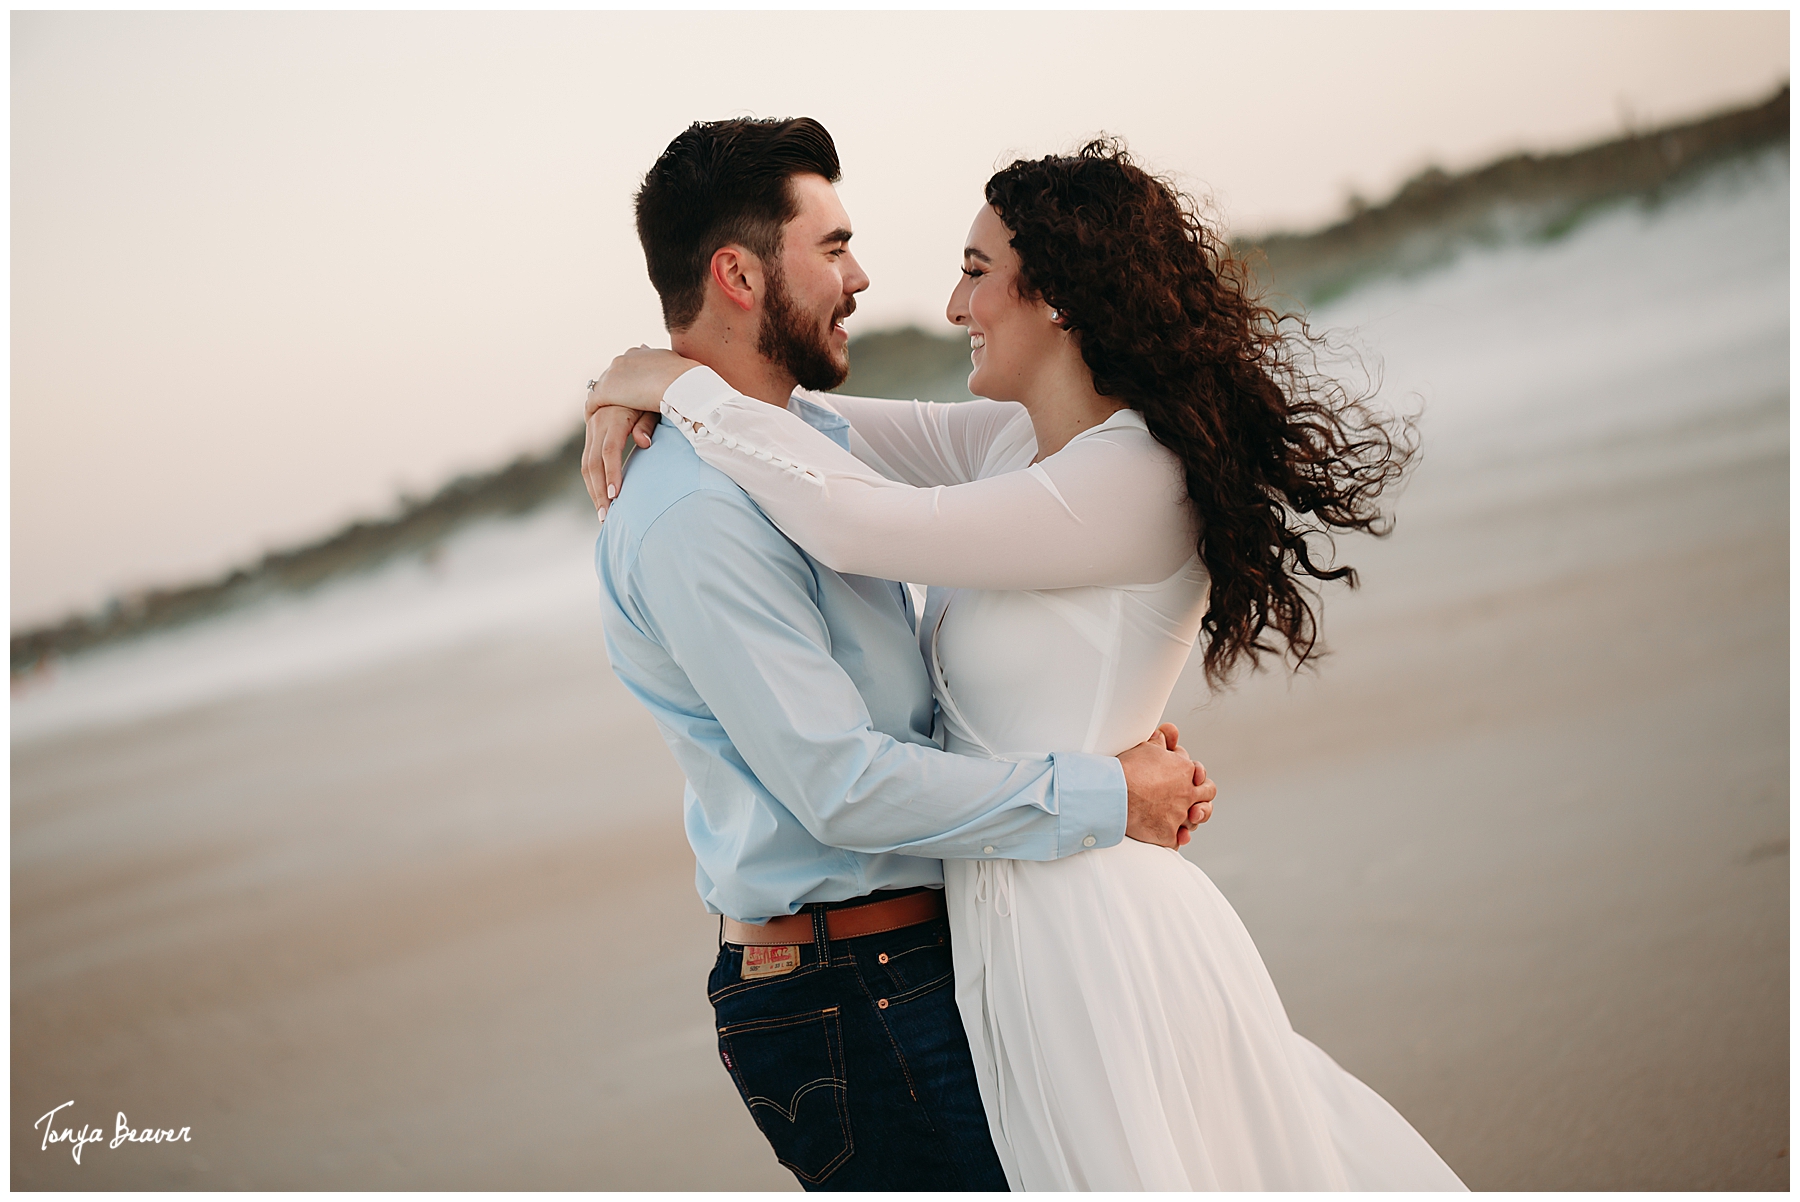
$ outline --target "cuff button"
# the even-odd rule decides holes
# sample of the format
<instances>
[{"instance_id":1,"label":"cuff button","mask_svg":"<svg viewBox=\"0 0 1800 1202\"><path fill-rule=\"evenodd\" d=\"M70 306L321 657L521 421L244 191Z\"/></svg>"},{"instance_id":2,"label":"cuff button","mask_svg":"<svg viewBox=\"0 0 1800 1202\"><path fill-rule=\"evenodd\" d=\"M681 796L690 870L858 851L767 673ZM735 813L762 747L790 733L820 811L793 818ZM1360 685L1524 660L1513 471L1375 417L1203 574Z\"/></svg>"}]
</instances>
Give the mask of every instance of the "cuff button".
<instances>
[{"instance_id":1,"label":"cuff button","mask_svg":"<svg viewBox=\"0 0 1800 1202\"><path fill-rule=\"evenodd\" d=\"M983 854L991 854L994 852L994 848L991 844L983 848Z\"/></svg>"},{"instance_id":2,"label":"cuff button","mask_svg":"<svg viewBox=\"0 0 1800 1202\"><path fill-rule=\"evenodd\" d=\"M1092 834L1083 839L1082 844L1085 847L1093 847L1096 843L1096 838Z\"/></svg>"}]
</instances>

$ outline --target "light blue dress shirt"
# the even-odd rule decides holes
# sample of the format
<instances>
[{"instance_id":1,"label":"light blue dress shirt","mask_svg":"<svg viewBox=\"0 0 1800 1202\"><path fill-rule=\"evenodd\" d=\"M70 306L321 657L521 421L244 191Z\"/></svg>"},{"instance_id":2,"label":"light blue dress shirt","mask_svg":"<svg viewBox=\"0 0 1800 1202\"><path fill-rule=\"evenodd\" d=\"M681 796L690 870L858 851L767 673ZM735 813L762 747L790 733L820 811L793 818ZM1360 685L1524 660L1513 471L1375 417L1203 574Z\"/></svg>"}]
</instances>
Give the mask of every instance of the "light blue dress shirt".
<instances>
[{"instance_id":1,"label":"light blue dress shirt","mask_svg":"<svg viewBox=\"0 0 1800 1202\"><path fill-rule=\"evenodd\" d=\"M683 821L697 860L697 888L709 911L752 923L797 911L804 903L846 900L877 890L942 885L941 858L1048 860L1121 841L1126 819L1125 776L1115 757L1067 753L1002 761L944 753L933 739L933 701L904 588L890 581L841 575L817 563L786 538L729 478L701 461L686 440L664 421L649 448L633 453L626 486L609 510L596 550L607 651L616 676L649 709L687 778ZM788 408L847 448L847 422L796 394Z\"/></svg>"}]
</instances>

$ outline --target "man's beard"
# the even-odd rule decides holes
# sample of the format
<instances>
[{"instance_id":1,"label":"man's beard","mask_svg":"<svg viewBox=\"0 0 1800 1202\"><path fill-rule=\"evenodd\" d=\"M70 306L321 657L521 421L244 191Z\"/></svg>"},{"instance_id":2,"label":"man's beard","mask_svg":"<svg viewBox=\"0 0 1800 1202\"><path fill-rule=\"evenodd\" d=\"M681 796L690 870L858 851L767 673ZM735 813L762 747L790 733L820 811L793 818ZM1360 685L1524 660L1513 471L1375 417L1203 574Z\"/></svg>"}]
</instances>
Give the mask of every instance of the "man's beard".
<instances>
[{"instance_id":1,"label":"man's beard","mask_svg":"<svg viewBox=\"0 0 1800 1202\"><path fill-rule=\"evenodd\" d=\"M823 331L803 313L788 291L784 274L778 267L768 273L768 285L757 349L762 356L791 375L800 387L816 391L827 391L841 385L849 376L849 366L835 356L829 328ZM834 324L855 310L855 298L845 298L843 310L834 314Z\"/></svg>"}]
</instances>

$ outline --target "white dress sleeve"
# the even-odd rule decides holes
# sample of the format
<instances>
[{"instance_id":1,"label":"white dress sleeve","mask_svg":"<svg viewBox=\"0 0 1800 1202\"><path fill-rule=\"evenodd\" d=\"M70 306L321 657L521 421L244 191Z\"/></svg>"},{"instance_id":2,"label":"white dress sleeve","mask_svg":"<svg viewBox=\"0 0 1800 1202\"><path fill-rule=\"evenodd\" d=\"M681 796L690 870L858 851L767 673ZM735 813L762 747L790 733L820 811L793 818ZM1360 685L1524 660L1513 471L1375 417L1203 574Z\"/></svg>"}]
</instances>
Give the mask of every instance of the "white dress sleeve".
<instances>
[{"instance_id":1,"label":"white dress sleeve","mask_svg":"<svg viewBox=\"0 0 1800 1202\"><path fill-rule=\"evenodd\" d=\"M783 532L825 565L842 572L942 586L981 589L1050 589L1081 586L1154 584L1168 579L1195 555L1195 534L1179 463L1128 410L1074 439L1058 453L1031 467L954 485L919 487L888 479L786 410L739 394L708 368L685 372L665 393L662 412L691 441L701 458L739 483Z\"/></svg>"},{"instance_id":2,"label":"white dress sleeve","mask_svg":"<svg viewBox=\"0 0 1800 1202\"><path fill-rule=\"evenodd\" d=\"M1016 403L977 400L955 403L936 403L850 396L812 394L812 398L840 413L851 425L851 450L891 479L922 487L965 483L993 473L991 464L1013 461L1026 448L1035 453L1035 434L1024 408Z\"/></svg>"}]
</instances>

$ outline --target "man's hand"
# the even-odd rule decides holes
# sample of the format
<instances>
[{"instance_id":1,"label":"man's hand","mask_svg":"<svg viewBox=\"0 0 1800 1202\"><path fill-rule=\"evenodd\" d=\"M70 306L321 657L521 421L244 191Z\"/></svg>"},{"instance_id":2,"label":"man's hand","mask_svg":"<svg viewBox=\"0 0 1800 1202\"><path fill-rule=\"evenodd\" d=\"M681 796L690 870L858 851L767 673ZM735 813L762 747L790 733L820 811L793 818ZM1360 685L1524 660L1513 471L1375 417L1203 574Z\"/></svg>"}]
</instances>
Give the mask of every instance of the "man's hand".
<instances>
[{"instance_id":1,"label":"man's hand","mask_svg":"<svg viewBox=\"0 0 1800 1202\"><path fill-rule=\"evenodd\" d=\"M585 443L581 461L581 475L602 522L610 504L616 497L622 484L625 450L628 438L640 448L649 448L660 414L615 406L606 406L591 410L587 419Z\"/></svg>"},{"instance_id":2,"label":"man's hand","mask_svg":"<svg viewBox=\"0 0 1800 1202\"><path fill-rule=\"evenodd\" d=\"M1191 830L1209 819L1217 788L1207 777L1203 766L1192 761L1178 744L1179 732L1173 724L1165 723L1146 741L1118 755L1125 772L1128 796L1127 837L1162 846L1178 848L1191 840Z\"/></svg>"}]
</instances>

